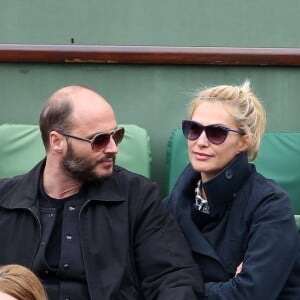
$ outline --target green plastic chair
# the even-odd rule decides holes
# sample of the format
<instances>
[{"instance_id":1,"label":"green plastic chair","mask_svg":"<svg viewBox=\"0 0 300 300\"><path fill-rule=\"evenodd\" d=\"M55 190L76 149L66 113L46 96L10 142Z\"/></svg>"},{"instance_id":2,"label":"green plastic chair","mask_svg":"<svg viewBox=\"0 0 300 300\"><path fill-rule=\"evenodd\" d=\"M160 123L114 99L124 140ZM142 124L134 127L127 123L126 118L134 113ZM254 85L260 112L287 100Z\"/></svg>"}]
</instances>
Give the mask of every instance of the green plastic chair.
<instances>
[{"instance_id":1,"label":"green plastic chair","mask_svg":"<svg viewBox=\"0 0 300 300\"><path fill-rule=\"evenodd\" d=\"M187 147L187 141L183 135L181 128L177 128L172 132L168 141L167 148L166 164L167 166L167 193L170 193L179 176L187 164L189 163Z\"/></svg>"},{"instance_id":2,"label":"green plastic chair","mask_svg":"<svg viewBox=\"0 0 300 300\"><path fill-rule=\"evenodd\" d=\"M12 124L2 124L0 127L0 178L5 178L26 173L28 171L40 161L45 155L45 150L41 139L39 127L36 125ZM119 152L116 159L116 164L126 168L129 170L145 176L149 178L151 171L151 148L149 135L145 129L136 125L130 124L121 124L119 125L125 128L125 135L123 140L119 147Z\"/></svg>"},{"instance_id":3,"label":"green plastic chair","mask_svg":"<svg viewBox=\"0 0 300 300\"><path fill-rule=\"evenodd\" d=\"M299 169L300 163L300 132L266 132L263 137L258 156L254 162L258 171L268 178L273 179L287 191L292 201L296 221L299 231L300 229L300 173Z\"/></svg>"},{"instance_id":4,"label":"green plastic chair","mask_svg":"<svg viewBox=\"0 0 300 300\"><path fill-rule=\"evenodd\" d=\"M268 178L270 178L274 180L285 189L291 198L298 230L300 227L300 173L299 169L300 165L300 132L266 132L263 137L257 159L254 162L258 171ZM179 175L188 163L187 142L182 133L181 128L177 128L172 133L169 139L167 149L167 155L166 159L167 163L167 191L170 192L176 181Z\"/></svg>"}]
</instances>

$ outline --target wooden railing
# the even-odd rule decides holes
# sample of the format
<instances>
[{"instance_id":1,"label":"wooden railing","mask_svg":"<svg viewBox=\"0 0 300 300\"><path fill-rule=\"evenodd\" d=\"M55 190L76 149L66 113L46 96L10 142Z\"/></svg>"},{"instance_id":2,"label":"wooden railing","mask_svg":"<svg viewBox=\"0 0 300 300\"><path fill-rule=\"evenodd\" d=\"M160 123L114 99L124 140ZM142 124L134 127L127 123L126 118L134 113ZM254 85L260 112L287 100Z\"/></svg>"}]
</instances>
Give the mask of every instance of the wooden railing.
<instances>
[{"instance_id":1,"label":"wooden railing","mask_svg":"<svg viewBox=\"0 0 300 300\"><path fill-rule=\"evenodd\" d=\"M246 48L224 47L176 47L154 46L107 46L85 45L39 45L17 44L0 44L0 62L19 63L85 63L148 64L180 64L203 65L221 65L244 66L300 66L300 48Z\"/></svg>"}]
</instances>

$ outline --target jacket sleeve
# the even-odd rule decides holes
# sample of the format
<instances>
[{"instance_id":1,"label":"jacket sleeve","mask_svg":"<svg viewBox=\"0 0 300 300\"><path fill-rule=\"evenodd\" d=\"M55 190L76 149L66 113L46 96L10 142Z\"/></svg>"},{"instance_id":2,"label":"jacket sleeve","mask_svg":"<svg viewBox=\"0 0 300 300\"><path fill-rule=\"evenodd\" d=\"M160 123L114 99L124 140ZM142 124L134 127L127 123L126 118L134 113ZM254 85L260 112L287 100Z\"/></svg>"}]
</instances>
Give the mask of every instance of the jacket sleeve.
<instances>
[{"instance_id":1,"label":"jacket sleeve","mask_svg":"<svg viewBox=\"0 0 300 300\"><path fill-rule=\"evenodd\" d=\"M299 286L291 289L288 293L295 296L284 296L284 287L292 270L294 265L297 265L297 256L299 249L299 236L296 228L294 219L289 205L290 201L284 193L273 193L256 207L252 216L247 239L242 271L237 276L226 282L210 282L205 284L205 295L204 299L215 300L229 300L233 299L244 300L259 300L292 299L294 300L299 299ZM299 281L300 273L295 281L299 285ZM279 299L281 291L282 293Z\"/></svg>"},{"instance_id":2,"label":"jacket sleeve","mask_svg":"<svg viewBox=\"0 0 300 300\"><path fill-rule=\"evenodd\" d=\"M141 280L141 286L145 299L157 299L161 300L168 299L173 299L180 300L187 299L191 300L196 299L202 299L203 282L199 267L194 261L192 255L191 251L180 229L173 217L166 212L160 199L158 189L155 184L151 183L143 192L139 200L140 206L138 210L137 222L135 225L135 234L134 245L137 267Z\"/></svg>"}]
</instances>

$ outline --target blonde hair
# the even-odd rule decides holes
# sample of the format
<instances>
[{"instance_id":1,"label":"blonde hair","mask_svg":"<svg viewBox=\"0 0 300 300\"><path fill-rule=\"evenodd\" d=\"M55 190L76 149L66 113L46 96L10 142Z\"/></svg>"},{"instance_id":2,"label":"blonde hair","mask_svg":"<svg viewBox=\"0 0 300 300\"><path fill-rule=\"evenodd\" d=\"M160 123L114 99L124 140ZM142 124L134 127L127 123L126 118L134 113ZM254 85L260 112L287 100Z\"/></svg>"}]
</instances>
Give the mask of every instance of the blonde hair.
<instances>
[{"instance_id":1,"label":"blonde hair","mask_svg":"<svg viewBox=\"0 0 300 300\"><path fill-rule=\"evenodd\" d=\"M263 106L250 87L250 82L247 80L240 86L221 85L205 89L197 93L196 98L192 100L189 106L189 116L191 119L195 110L203 101L218 101L228 105L231 114L239 129L243 131L249 138L248 161L253 161L257 155L262 137L265 130L266 118L266 114Z\"/></svg>"},{"instance_id":2,"label":"blonde hair","mask_svg":"<svg viewBox=\"0 0 300 300\"><path fill-rule=\"evenodd\" d=\"M45 291L40 281L36 275L32 271L27 268L23 266L14 264L0 266L0 291L9 295L19 300L46 300L48 299Z\"/></svg>"}]
</instances>

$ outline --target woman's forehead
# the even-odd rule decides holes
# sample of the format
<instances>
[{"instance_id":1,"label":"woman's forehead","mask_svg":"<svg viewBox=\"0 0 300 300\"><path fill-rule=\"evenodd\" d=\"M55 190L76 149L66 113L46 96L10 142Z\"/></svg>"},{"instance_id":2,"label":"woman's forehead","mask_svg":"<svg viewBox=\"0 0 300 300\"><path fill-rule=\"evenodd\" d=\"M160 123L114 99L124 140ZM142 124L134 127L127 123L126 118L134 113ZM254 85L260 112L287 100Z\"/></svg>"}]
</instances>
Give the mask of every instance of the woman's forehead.
<instances>
[{"instance_id":1,"label":"woman's forehead","mask_svg":"<svg viewBox=\"0 0 300 300\"><path fill-rule=\"evenodd\" d=\"M217 101L206 101L199 103L199 104L195 109L192 115L192 119L195 120L199 121L200 123L204 122L205 123L220 123L224 124L231 123L233 122L233 118L231 113L231 109L229 105L228 104ZM205 125L207 124L202 124Z\"/></svg>"}]
</instances>

